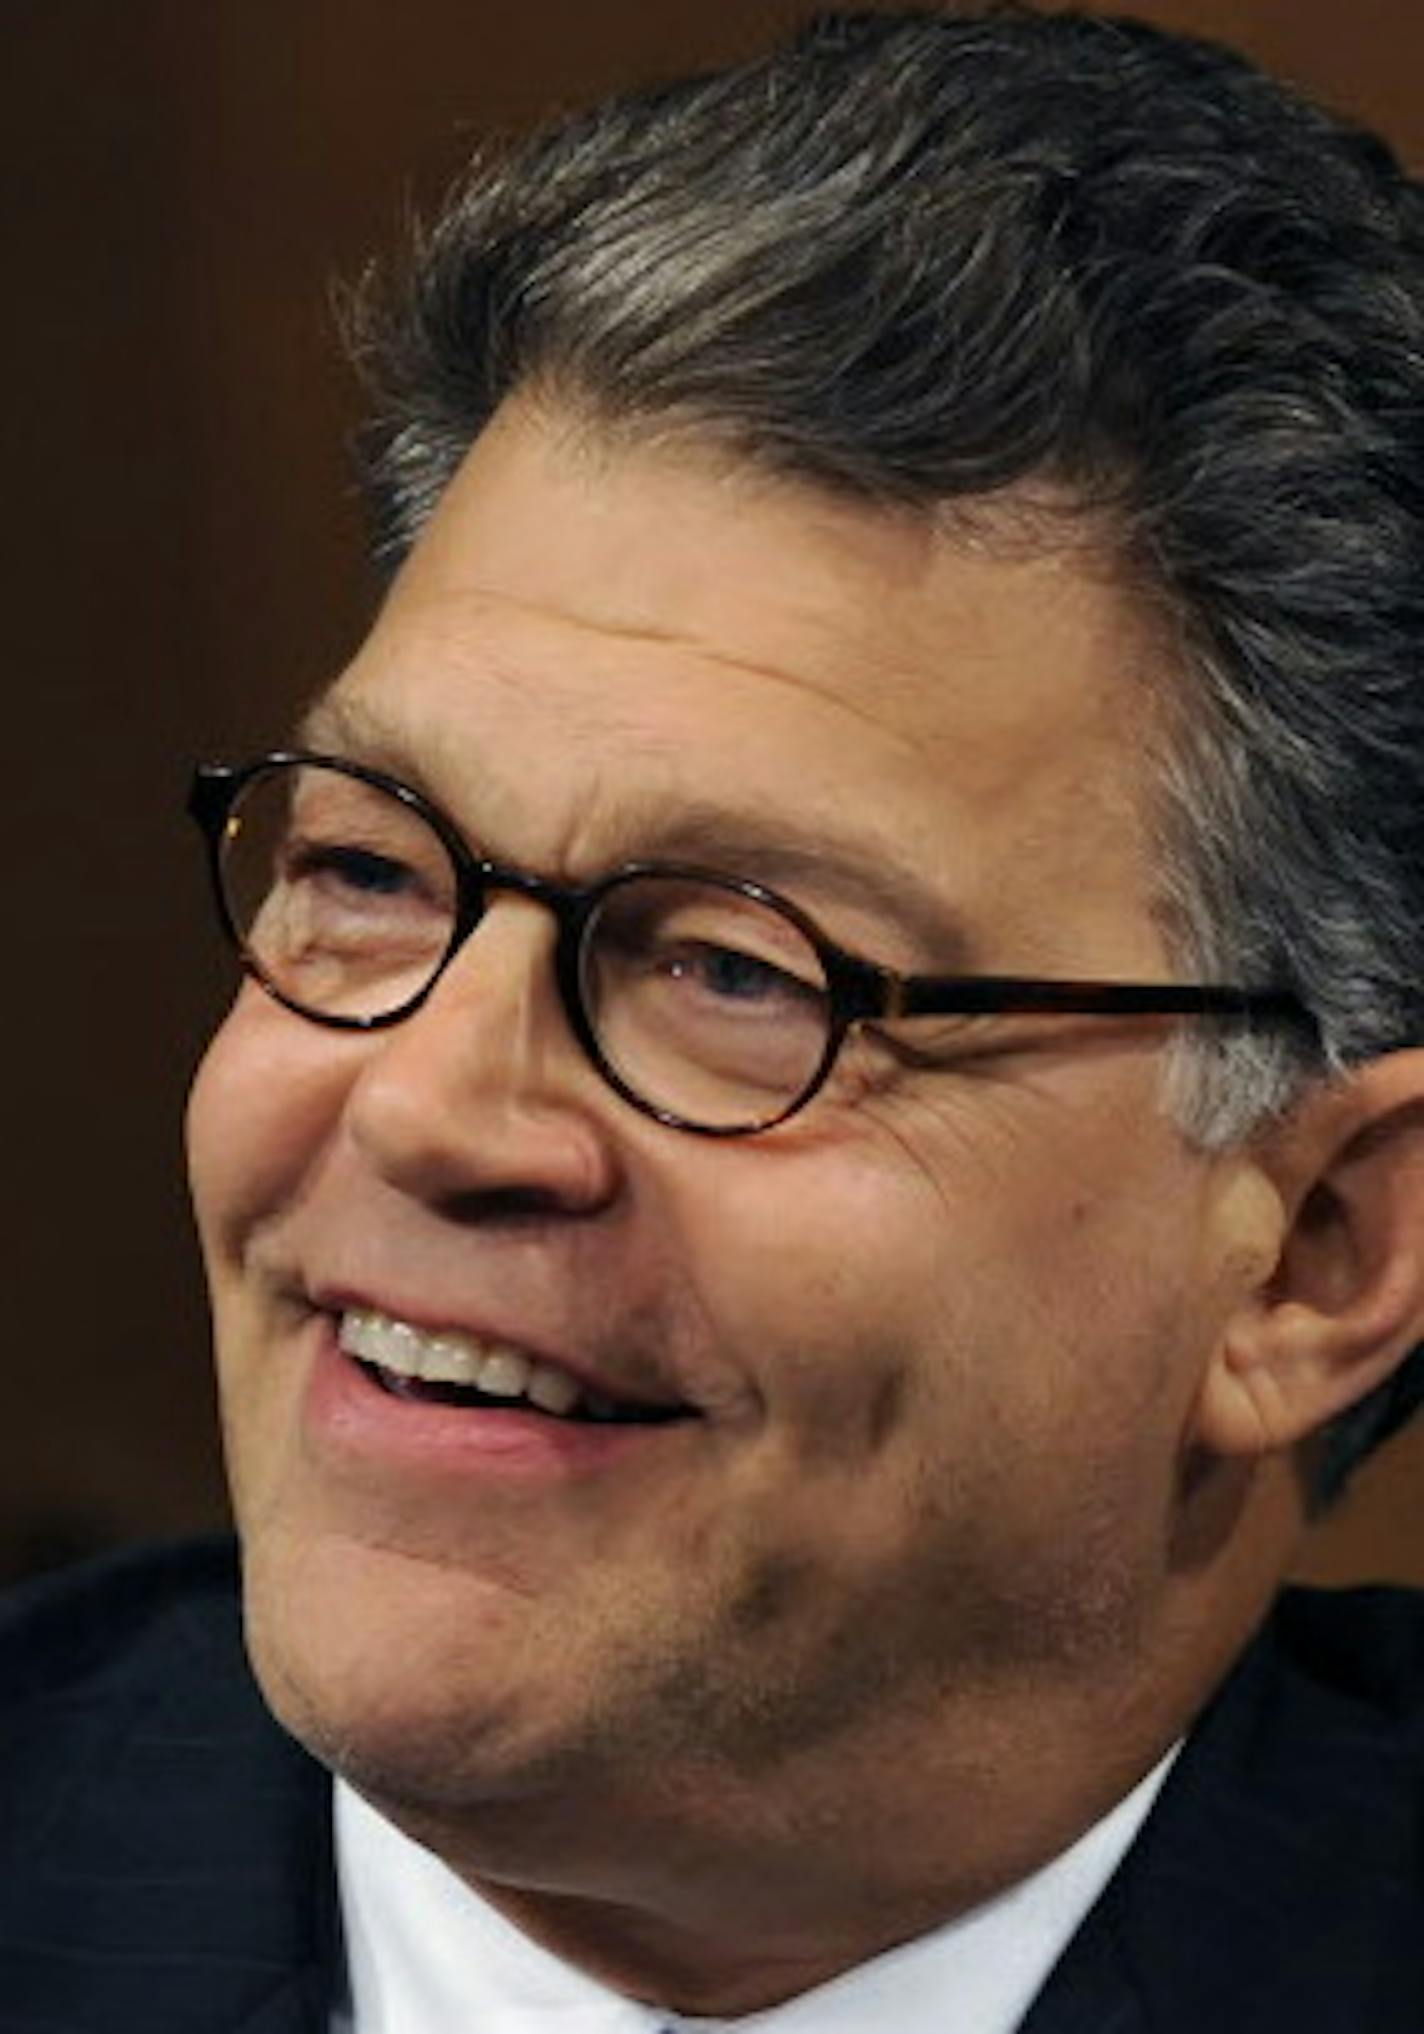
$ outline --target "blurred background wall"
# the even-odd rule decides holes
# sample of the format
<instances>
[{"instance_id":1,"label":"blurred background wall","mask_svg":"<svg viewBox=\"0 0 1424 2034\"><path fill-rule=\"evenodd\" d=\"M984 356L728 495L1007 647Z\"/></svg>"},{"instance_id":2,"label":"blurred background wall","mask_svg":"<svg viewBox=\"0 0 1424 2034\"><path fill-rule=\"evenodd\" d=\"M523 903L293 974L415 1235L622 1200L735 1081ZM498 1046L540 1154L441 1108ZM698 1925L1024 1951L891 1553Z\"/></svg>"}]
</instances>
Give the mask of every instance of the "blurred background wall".
<instances>
[{"instance_id":1,"label":"blurred background wall","mask_svg":"<svg viewBox=\"0 0 1424 2034\"><path fill-rule=\"evenodd\" d=\"M190 759L252 750L281 735L294 706L340 663L372 604L346 450L358 403L330 334L329 290L448 182L476 138L635 81L751 50L803 11L779 0L402 0L2 0L0 96L5 142L3 396L6 425L3 857L3 1228L7 1261L0 1461L0 1578L121 1538L178 1531L223 1517L200 1288L181 1184L180 1115L186 1078L227 991L181 806ZM1411 159L1424 159L1424 9L1396 0L1140 0L1139 14L1227 38L1387 130ZM1396 1442L1317 1542L1309 1566L1326 1578L1424 1574L1424 1433Z\"/></svg>"}]
</instances>

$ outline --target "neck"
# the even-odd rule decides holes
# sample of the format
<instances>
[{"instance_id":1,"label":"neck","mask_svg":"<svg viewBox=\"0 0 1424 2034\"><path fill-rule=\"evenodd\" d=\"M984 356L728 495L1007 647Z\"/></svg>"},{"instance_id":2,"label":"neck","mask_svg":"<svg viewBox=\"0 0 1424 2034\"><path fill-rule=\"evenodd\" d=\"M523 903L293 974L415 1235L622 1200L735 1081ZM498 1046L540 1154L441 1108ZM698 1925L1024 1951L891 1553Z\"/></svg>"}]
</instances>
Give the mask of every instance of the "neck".
<instances>
[{"instance_id":1,"label":"neck","mask_svg":"<svg viewBox=\"0 0 1424 2034\"><path fill-rule=\"evenodd\" d=\"M527 1797L439 1825L377 1803L533 1940L622 1993L692 2015L735 2016L781 2003L967 1913L1037 1871L1102 1818L1151 1770L1188 1722L1186 1714L1150 1715L1135 1700L1122 1701L1107 1722L1101 1699L1076 1719L1062 1711L1031 1748L1000 1701L991 1721L940 1715L937 1737L915 1740L901 1723L894 1746L846 1743L833 1766L791 1759L771 1783L706 1772L681 1784L661 1775L656 1807L634 1782L625 1795Z\"/></svg>"},{"instance_id":2,"label":"neck","mask_svg":"<svg viewBox=\"0 0 1424 2034\"><path fill-rule=\"evenodd\" d=\"M1301 1522L1298 1487L1286 1469L1278 1476L1249 1475L1198 1512L1159 1612L1115 1667L1103 1662L1051 1689L1035 1676L925 1696L917 1708L866 1716L834 1742L792 1752L751 1774L701 1758L633 1760L571 1784L565 1769L553 1784L447 1814L427 1814L371 1793L376 1805L535 1941L618 1991L689 2015L734 2016L781 2003L972 1910L1050 1863L1121 1801L1185 1733L1266 1612ZM1222 1543L1253 1549L1249 1562L1219 1559Z\"/></svg>"}]
</instances>

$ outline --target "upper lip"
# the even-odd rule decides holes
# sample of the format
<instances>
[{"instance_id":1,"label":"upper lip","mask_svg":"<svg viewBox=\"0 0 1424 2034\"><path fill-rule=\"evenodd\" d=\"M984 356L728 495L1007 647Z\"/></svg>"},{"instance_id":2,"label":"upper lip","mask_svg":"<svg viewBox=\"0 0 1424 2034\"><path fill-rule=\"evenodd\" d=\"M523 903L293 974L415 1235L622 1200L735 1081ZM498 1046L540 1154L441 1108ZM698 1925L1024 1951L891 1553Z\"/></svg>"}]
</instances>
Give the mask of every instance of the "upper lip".
<instances>
[{"instance_id":1,"label":"upper lip","mask_svg":"<svg viewBox=\"0 0 1424 2034\"><path fill-rule=\"evenodd\" d=\"M643 1375L629 1376L530 1335L526 1330L456 1309L448 1313L438 1312L425 1303L409 1304L396 1297L343 1286L318 1285L303 1289L304 1301L315 1310L335 1316L350 1312L368 1312L405 1322L427 1336L456 1332L479 1341L509 1345L530 1358L531 1362L549 1364L571 1376L584 1393L628 1403L693 1410L679 1393Z\"/></svg>"}]
</instances>

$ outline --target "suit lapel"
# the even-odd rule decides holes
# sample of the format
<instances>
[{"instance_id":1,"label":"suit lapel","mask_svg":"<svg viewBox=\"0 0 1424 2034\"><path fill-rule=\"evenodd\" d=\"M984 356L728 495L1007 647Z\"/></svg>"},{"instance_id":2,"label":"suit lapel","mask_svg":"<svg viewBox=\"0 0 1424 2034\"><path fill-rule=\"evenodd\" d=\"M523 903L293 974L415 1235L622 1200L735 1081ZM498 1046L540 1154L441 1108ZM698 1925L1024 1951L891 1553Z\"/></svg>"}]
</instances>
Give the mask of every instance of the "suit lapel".
<instances>
[{"instance_id":1,"label":"suit lapel","mask_svg":"<svg viewBox=\"0 0 1424 2034\"><path fill-rule=\"evenodd\" d=\"M20 1797L23 1838L6 1845L0 1877L0 2034L270 2034L325 2034L335 1924L327 1778L273 1725L249 1677L237 1630L230 1557L224 1554L195 1587L190 1565L183 1591L151 1602L138 1639L113 1655L116 1664L43 1687L8 1720L4 1760L8 1798Z\"/></svg>"},{"instance_id":2,"label":"suit lapel","mask_svg":"<svg viewBox=\"0 0 1424 2034\"><path fill-rule=\"evenodd\" d=\"M1417 1670L1386 1688L1388 1655L1399 1650L1398 1627L1374 1615L1384 1602L1361 1599L1345 1645L1326 1598L1289 1597L1202 1720L1140 1837L1024 2023L1022 2034L1326 2034L1397 2034L1424 2025L1424 1959L1418 1944L1417 1711L1413 1702L1395 1710L1400 1686L1417 1683ZM1371 1686L1375 1662L1387 1671Z\"/></svg>"}]
</instances>

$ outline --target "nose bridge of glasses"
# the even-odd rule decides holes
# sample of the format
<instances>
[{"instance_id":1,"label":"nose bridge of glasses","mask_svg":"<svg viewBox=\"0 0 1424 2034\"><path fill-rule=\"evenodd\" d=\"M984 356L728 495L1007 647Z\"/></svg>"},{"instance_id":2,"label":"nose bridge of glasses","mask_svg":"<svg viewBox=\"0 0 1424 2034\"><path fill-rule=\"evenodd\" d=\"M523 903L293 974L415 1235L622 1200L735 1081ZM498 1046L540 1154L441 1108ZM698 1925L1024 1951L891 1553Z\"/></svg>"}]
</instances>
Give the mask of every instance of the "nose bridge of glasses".
<instances>
[{"instance_id":1,"label":"nose bridge of glasses","mask_svg":"<svg viewBox=\"0 0 1424 2034\"><path fill-rule=\"evenodd\" d=\"M486 981L491 967L515 969L522 980L518 1001L527 1019L548 983L556 992L564 1020L578 1042L586 1046L587 1027L578 998L578 943L593 900L589 892L511 865L472 856L461 859L456 922L441 974L456 970ZM508 942L491 937L516 917L525 928ZM512 912L500 908L502 899L514 907Z\"/></svg>"},{"instance_id":2,"label":"nose bridge of glasses","mask_svg":"<svg viewBox=\"0 0 1424 2034\"><path fill-rule=\"evenodd\" d=\"M597 901L599 887L571 886L529 870L469 855L458 862L460 880L453 954L484 919L500 895L532 903L553 916L555 940L555 968L566 1007L576 988L578 943ZM577 1011L568 1009L576 1029L581 1028Z\"/></svg>"},{"instance_id":3,"label":"nose bridge of glasses","mask_svg":"<svg viewBox=\"0 0 1424 2034\"><path fill-rule=\"evenodd\" d=\"M472 859L467 866L467 879L477 899L478 913L486 907L491 893L503 893L527 899L550 910L561 928L567 919L582 915L586 894L583 890L563 884L532 871L486 859Z\"/></svg>"}]
</instances>

